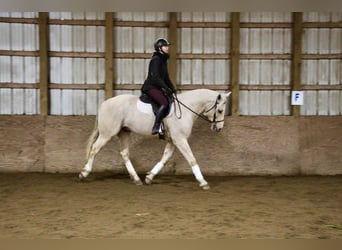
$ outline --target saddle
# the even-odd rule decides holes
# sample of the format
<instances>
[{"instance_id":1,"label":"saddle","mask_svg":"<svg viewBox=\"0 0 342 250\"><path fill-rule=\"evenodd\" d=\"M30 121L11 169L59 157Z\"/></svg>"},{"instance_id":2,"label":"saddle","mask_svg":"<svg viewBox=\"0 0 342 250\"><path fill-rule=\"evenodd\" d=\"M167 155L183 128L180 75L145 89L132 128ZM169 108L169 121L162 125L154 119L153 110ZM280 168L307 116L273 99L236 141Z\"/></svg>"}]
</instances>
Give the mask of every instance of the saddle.
<instances>
[{"instance_id":1,"label":"saddle","mask_svg":"<svg viewBox=\"0 0 342 250\"><path fill-rule=\"evenodd\" d=\"M147 94L146 93L142 93L137 104L138 109L142 108L140 103L140 105L139 106L139 101L146 105L150 105L155 116L156 116L160 106L158 103L154 102L152 98ZM159 138L164 140L165 138L164 127L164 123L162 120L161 125L161 127L163 132L158 134ZM169 105L166 116L167 116L170 114L172 106L172 102L173 102L169 97ZM145 112L147 111L142 111Z\"/></svg>"},{"instance_id":2,"label":"saddle","mask_svg":"<svg viewBox=\"0 0 342 250\"><path fill-rule=\"evenodd\" d=\"M160 106L158 103L154 102L152 98L147 94L146 93L142 93L139 97L139 100L144 103L152 105L151 106L154 114L155 116L158 111ZM170 113L173 101L168 98L169 100L169 107L166 116Z\"/></svg>"},{"instance_id":3,"label":"saddle","mask_svg":"<svg viewBox=\"0 0 342 250\"><path fill-rule=\"evenodd\" d=\"M139 98L142 102L147 104L151 104L154 115L156 115L157 112L160 106L159 104L155 103L149 95L145 93L142 93Z\"/></svg>"}]
</instances>

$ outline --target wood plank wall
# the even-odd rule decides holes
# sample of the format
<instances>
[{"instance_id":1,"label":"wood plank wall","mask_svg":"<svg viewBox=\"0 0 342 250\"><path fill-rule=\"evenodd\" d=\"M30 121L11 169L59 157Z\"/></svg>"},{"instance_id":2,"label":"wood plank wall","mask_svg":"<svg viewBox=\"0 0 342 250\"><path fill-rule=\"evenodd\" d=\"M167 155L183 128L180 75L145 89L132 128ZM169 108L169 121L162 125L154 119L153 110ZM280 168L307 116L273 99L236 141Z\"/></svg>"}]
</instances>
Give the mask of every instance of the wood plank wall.
<instances>
[{"instance_id":1,"label":"wood plank wall","mask_svg":"<svg viewBox=\"0 0 342 250\"><path fill-rule=\"evenodd\" d=\"M279 117L271 116L267 117L263 116L254 117L250 116L230 116L225 118L225 128L219 133L211 132L208 123L200 119L196 121L189 143L202 170L205 175L332 175L342 174L342 116L333 116L301 117L283 116ZM2 139L0 146L0 172L63 172L78 173L83 167L85 163L87 140L93 129L95 116L1 116L0 123L0 132ZM152 168L161 158L165 145L165 141L150 137L133 134L130 147L130 155L132 162L140 174L144 174ZM110 171L114 173L127 173L119 152L119 141L114 137L101 151L97 156L94 163L94 171ZM161 174L192 174L191 169L182 155L176 150L174 155Z\"/></svg>"}]
</instances>

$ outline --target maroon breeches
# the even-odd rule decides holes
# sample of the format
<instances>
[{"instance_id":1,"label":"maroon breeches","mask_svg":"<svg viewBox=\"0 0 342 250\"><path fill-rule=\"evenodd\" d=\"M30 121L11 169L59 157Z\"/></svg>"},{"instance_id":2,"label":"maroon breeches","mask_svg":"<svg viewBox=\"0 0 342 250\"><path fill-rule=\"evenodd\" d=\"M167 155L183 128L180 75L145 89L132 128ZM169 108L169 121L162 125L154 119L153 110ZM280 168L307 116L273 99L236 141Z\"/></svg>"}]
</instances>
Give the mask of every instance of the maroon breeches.
<instances>
[{"instance_id":1,"label":"maroon breeches","mask_svg":"<svg viewBox=\"0 0 342 250\"><path fill-rule=\"evenodd\" d=\"M161 90L155 89L151 89L147 91L148 94L153 100L154 101L159 104L164 106L168 106L168 101L167 99Z\"/></svg>"}]
</instances>

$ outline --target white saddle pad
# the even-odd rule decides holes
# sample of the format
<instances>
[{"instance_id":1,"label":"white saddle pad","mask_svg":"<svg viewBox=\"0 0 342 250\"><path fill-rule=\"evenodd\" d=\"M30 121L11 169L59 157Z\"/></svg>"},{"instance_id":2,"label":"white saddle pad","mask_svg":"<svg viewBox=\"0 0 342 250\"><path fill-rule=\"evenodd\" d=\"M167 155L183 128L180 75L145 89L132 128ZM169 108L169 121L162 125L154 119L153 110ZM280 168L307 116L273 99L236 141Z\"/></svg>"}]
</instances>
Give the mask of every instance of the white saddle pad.
<instances>
[{"instance_id":1,"label":"white saddle pad","mask_svg":"<svg viewBox=\"0 0 342 250\"><path fill-rule=\"evenodd\" d=\"M140 99L138 99L137 104L137 109L141 112L146 114L153 115L154 117L153 108L152 110L152 105L147 103L142 102ZM174 109L174 104L173 106L172 104L171 109L168 115L169 117L172 114Z\"/></svg>"}]
</instances>

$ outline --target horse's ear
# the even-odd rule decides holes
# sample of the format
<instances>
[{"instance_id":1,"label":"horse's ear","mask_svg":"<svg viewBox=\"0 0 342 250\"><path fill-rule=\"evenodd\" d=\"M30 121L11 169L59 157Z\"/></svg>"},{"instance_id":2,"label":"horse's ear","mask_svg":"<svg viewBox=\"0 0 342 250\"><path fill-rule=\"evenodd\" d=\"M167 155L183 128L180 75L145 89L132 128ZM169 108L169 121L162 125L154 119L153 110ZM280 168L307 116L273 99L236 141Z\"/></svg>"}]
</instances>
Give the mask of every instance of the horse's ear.
<instances>
[{"instance_id":1,"label":"horse's ear","mask_svg":"<svg viewBox=\"0 0 342 250\"><path fill-rule=\"evenodd\" d=\"M231 92L228 92L226 95L227 100L229 96L230 96Z\"/></svg>"}]
</instances>

